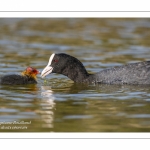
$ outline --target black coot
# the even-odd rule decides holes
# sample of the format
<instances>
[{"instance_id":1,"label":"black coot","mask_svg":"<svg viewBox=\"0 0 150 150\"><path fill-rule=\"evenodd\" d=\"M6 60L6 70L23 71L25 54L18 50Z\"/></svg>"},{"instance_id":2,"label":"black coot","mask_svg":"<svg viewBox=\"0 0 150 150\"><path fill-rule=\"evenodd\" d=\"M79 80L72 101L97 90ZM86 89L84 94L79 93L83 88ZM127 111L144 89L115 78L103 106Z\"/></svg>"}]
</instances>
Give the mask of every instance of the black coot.
<instances>
[{"instance_id":1,"label":"black coot","mask_svg":"<svg viewBox=\"0 0 150 150\"><path fill-rule=\"evenodd\" d=\"M27 67L25 71L22 72L22 75L13 74L9 75L5 75L0 78L0 84L5 85L14 85L29 84L35 84L37 83L36 79L36 75L40 73L39 71L34 68L30 67Z\"/></svg>"},{"instance_id":2,"label":"black coot","mask_svg":"<svg viewBox=\"0 0 150 150\"><path fill-rule=\"evenodd\" d=\"M42 77L44 77L49 74L51 73L55 73L62 74L66 76L75 82L80 83L93 83L112 84L150 84L150 61L141 62L128 64L127 65L119 66L103 70L95 74L89 74L86 70L82 63L76 58L72 56L62 53L58 53L60 54L52 54L50 57L48 64L44 69L41 74Z\"/></svg>"}]
</instances>

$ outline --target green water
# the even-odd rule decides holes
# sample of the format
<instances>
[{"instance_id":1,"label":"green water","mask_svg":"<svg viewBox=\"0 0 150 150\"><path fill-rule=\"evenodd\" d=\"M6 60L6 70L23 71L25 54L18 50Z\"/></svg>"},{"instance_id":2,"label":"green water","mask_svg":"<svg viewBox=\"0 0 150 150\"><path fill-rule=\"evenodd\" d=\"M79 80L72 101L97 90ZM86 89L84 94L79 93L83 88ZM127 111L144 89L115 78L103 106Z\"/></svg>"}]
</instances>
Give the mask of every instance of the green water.
<instances>
[{"instance_id":1,"label":"green water","mask_svg":"<svg viewBox=\"0 0 150 150\"><path fill-rule=\"evenodd\" d=\"M0 132L150 132L150 86L98 85L85 85L75 84L65 76L56 74L52 74L43 79L39 75L37 79L38 85L12 86L4 86L0 85ZM0 18L0 76L11 73L20 73L28 66L34 67L41 71L47 65L49 58L52 53L66 53L72 55L82 61L89 73L96 73L103 69L128 63L150 60L150 19L124 19L100 18L94 19L86 18L48 19L36 19L32 18L30 19L14 18L8 19Z\"/></svg>"}]
</instances>

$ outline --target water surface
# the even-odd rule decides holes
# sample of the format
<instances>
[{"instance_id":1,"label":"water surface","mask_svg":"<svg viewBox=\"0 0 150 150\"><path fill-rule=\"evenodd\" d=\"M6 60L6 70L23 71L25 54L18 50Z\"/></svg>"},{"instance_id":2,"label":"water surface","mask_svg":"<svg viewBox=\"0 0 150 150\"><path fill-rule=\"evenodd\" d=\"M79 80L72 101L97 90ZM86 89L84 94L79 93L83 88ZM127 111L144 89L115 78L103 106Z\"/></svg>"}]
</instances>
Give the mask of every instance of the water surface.
<instances>
[{"instance_id":1,"label":"water surface","mask_svg":"<svg viewBox=\"0 0 150 150\"><path fill-rule=\"evenodd\" d=\"M52 74L43 79L37 77L38 85L6 86L0 85L0 132L87 132L150 132L150 86L144 86L110 85L85 85L75 84L65 76L56 74ZM150 19L128 19L124 18L120 19L101 18L93 19L88 18L84 19L82 18L52 19L30 19L14 18L8 19L0 18L0 68L0 76L11 73L20 73L28 66L34 67L41 71L47 65L49 58L52 53L66 53L72 55L82 61L88 72L95 73L109 67L118 66L129 63L150 60Z\"/></svg>"}]
</instances>

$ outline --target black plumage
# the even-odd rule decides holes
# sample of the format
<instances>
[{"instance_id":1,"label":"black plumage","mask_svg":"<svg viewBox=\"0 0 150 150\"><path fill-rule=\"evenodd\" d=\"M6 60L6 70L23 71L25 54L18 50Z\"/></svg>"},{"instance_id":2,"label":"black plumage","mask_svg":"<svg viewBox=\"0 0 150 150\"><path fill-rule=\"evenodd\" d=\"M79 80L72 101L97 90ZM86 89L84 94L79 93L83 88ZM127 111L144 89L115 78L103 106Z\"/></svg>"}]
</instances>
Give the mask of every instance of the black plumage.
<instances>
[{"instance_id":1,"label":"black plumage","mask_svg":"<svg viewBox=\"0 0 150 150\"><path fill-rule=\"evenodd\" d=\"M25 76L14 74L10 75L6 75L2 77L1 76L0 83L0 84L5 85L14 85L29 84L36 84L37 82L34 78L27 76Z\"/></svg>"},{"instance_id":2,"label":"black plumage","mask_svg":"<svg viewBox=\"0 0 150 150\"><path fill-rule=\"evenodd\" d=\"M63 53L58 53L60 54L56 54L52 55L54 56L50 63L48 64L51 68L52 71L49 73L57 73L62 74L68 77L75 82L80 83L92 83L111 84L150 84L150 61L141 62L128 64L126 65L113 67L108 69L105 69L95 74L90 74L88 73L83 65L78 59L74 57ZM49 66L46 66L46 67L42 72L41 76L45 77L48 73L45 74L46 68Z\"/></svg>"},{"instance_id":3,"label":"black plumage","mask_svg":"<svg viewBox=\"0 0 150 150\"><path fill-rule=\"evenodd\" d=\"M35 84L37 83L36 79L36 75L40 73L39 71L34 68L30 67L27 67L22 73L22 75L15 74L5 75L0 78L0 84L5 85L14 85L29 84Z\"/></svg>"}]
</instances>

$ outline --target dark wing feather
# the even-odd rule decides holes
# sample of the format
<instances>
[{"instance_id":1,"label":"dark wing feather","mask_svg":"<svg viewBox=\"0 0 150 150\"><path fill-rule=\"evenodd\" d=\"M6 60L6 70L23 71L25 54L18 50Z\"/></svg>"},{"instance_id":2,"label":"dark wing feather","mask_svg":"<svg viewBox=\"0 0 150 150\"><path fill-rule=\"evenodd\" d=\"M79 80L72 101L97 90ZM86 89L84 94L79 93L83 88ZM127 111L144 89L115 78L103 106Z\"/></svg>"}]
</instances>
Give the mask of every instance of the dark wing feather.
<instances>
[{"instance_id":1,"label":"dark wing feather","mask_svg":"<svg viewBox=\"0 0 150 150\"><path fill-rule=\"evenodd\" d=\"M110 84L150 84L150 61L146 61L146 62L135 63L122 66L120 66L104 70L94 75L92 75L95 79L96 77L96 82Z\"/></svg>"}]
</instances>

